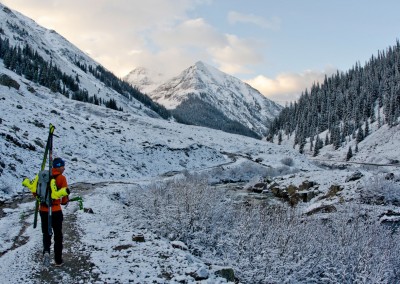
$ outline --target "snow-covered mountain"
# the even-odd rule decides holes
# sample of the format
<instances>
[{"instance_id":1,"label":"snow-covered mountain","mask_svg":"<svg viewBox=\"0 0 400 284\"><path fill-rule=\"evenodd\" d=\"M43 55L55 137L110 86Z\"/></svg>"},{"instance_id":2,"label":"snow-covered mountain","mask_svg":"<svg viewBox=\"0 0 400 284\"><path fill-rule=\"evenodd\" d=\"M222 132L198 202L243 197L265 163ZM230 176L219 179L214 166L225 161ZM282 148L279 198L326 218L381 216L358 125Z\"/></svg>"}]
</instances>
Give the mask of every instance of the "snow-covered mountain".
<instances>
[{"instance_id":1,"label":"snow-covered mountain","mask_svg":"<svg viewBox=\"0 0 400 284\"><path fill-rule=\"evenodd\" d=\"M136 88L138 88L141 92L145 93L149 93L155 89L160 85L162 84L164 80L164 76L162 73L156 72L144 67L137 67L124 77L123 80L129 83Z\"/></svg>"},{"instance_id":2,"label":"snow-covered mountain","mask_svg":"<svg viewBox=\"0 0 400 284\"><path fill-rule=\"evenodd\" d=\"M179 121L190 124L200 125L223 130L228 132L239 133L251 136L257 135L261 137L265 136L271 121L279 113L282 108L281 106L263 96L260 92L243 82L237 78L227 74L203 62L199 61L182 72L177 76L165 82L154 89L155 85L157 81L149 81L148 71L141 69L135 69L127 80L139 88L147 88L147 91L153 89L149 94L154 100L172 111L174 115Z\"/></svg>"},{"instance_id":3,"label":"snow-covered mountain","mask_svg":"<svg viewBox=\"0 0 400 284\"><path fill-rule=\"evenodd\" d=\"M101 68L107 76L113 77L111 73L106 70L99 64L55 31L44 28L31 19L17 12L12 10L0 3L0 35L3 40L8 40L11 46L23 48L28 46L44 60L56 67L65 75L75 80L81 92L87 93L88 97L92 97L96 96L96 99L100 99L104 102L110 100L115 100L117 106L129 112L134 113L159 117L156 113L124 91L118 91L114 88L112 88L94 76L95 72L88 72L88 69L96 70L96 68ZM72 97L74 91L69 91L68 97Z\"/></svg>"}]
</instances>

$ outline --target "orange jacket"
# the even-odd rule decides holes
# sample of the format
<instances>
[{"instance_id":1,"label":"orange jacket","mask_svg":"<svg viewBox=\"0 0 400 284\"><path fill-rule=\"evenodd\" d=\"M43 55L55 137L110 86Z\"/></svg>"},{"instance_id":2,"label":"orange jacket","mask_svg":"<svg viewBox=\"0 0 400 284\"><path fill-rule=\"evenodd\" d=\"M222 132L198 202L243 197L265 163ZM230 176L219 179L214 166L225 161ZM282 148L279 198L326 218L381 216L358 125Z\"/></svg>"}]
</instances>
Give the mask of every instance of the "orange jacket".
<instances>
[{"instance_id":1,"label":"orange jacket","mask_svg":"<svg viewBox=\"0 0 400 284\"><path fill-rule=\"evenodd\" d=\"M65 176L60 173L57 168L52 168L52 177L55 178L57 188L59 189L64 187L68 187L67 181ZM59 199L52 200L52 212L59 211L61 211L61 204L65 205L68 201L68 196L66 196ZM39 210L43 212L48 212L48 206L44 205L41 204Z\"/></svg>"}]
</instances>

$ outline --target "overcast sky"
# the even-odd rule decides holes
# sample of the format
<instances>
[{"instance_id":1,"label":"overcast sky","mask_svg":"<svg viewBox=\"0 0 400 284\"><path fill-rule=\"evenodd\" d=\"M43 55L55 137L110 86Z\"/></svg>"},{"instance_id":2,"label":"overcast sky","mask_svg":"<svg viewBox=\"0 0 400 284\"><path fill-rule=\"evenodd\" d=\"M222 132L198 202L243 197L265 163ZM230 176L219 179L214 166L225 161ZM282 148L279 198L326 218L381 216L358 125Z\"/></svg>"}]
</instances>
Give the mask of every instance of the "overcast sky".
<instances>
[{"instance_id":1,"label":"overcast sky","mask_svg":"<svg viewBox=\"0 0 400 284\"><path fill-rule=\"evenodd\" d=\"M119 77L123 76L136 67L143 66L171 77L177 75L186 68L201 60L223 71L249 83L271 99L282 104L288 101L294 101L305 88L310 88L313 82L322 80L325 74L329 75L338 70L347 72L357 61L363 64L379 51L394 45L400 34L400 1L396 0L261 0L36 0L0 0L3 4L28 16L44 27L55 30Z\"/></svg>"}]
</instances>

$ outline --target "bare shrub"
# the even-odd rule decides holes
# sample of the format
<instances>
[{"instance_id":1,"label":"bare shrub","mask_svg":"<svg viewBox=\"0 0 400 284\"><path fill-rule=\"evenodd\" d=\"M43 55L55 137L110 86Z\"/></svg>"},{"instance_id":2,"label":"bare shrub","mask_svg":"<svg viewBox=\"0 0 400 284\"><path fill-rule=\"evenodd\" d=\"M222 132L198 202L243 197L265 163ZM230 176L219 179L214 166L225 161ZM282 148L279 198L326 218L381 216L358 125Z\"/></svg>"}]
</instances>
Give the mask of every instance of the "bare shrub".
<instances>
[{"instance_id":1,"label":"bare shrub","mask_svg":"<svg viewBox=\"0 0 400 284\"><path fill-rule=\"evenodd\" d=\"M400 205L400 185L393 180L388 180L381 176L375 176L365 181L361 191L361 200L366 203L371 204L389 204Z\"/></svg>"},{"instance_id":2,"label":"bare shrub","mask_svg":"<svg viewBox=\"0 0 400 284\"><path fill-rule=\"evenodd\" d=\"M360 208L348 205L342 207L335 213L331 213L328 218L320 219L317 215L306 216L296 209L283 205L268 206L264 204L250 206L243 203L235 203L225 191L209 186L206 177L187 174L184 178L161 184L153 184L146 193L135 197L139 199L130 204L138 204L148 219L147 226L154 232L171 239L184 241L192 251L207 259L223 265L228 265L234 268L236 274L243 283L398 283L400 279L399 267L400 241L399 233L393 231L381 224L372 222L363 214L359 214Z\"/></svg>"}]
</instances>

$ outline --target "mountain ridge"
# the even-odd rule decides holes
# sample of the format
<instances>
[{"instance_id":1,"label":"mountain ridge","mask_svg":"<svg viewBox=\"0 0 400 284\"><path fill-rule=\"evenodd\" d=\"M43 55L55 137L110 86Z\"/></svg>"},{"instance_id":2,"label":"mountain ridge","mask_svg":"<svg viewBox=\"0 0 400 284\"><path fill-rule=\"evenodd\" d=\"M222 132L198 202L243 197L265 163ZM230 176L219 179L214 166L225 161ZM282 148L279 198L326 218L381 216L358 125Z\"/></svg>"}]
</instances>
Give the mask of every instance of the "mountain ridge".
<instances>
[{"instance_id":1,"label":"mountain ridge","mask_svg":"<svg viewBox=\"0 0 400 284\"><path fill-rule=\"evenodd\" d=\"M4 40L5 44L2 48L2 56L8 62L13 62L15 56L13 52L19 56L21 61L25 61L31 65L27 67L23 64L25 69L30 68L28 72L37 72L37 74L46 75L48 80L52 80L51 84L55 86L54 90L63 90L63 94L70 98L86 101L95 101L104 105L111 104L117 109L125 109L131 112L147 116L162 116L162 109L157 113L159 108L147 96L132 88L123 81L118 79L110 72L55 31L44 28L31 19L16 11L12 10L0 3L0 37ZM57 70L59 74L55 78L54 74L50 74L40 73L44 68L51 69L50 72ZM28 47L36 58L28 58L24 52ZM37 58L47 65L38 67L38 63L34 61ZM14 71L21 73L21 67L14 67ZM74 88L70 89L66 81L73 84Z\"/></svg>"}]
</instances>

